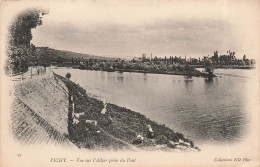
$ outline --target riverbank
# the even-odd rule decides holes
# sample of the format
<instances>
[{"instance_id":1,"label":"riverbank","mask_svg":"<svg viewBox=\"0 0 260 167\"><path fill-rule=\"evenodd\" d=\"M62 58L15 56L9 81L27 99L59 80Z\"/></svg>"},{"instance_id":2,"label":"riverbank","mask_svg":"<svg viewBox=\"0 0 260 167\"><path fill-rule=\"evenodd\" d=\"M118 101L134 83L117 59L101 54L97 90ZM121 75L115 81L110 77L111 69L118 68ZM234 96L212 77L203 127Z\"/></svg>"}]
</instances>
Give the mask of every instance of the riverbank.
<instances>
[{"instance_id":1,"label":"riverbank","mask_svg":"<svg viewBox=\"0 0 260 167\"><path fill-rule=\"evenodd\" d=\"M12 94L14 98L12 105L10 128L15 140L22 144L27 145L46 143L51 143L68 147L74 147L98 150L130 150L134 151L143 150L148 150L152 151L156 150L167 151L200 151L191 140L187 139L180 133L175 132L164 125L160 125L141 114L113 104L108 103L106 107L106 114L101 113L104 107L103 102L94 98L89 97L86 91L78 85L67 79L48 70L48 72L42 76L29 79L15 87ZM75 122L75 115L79 115L79 113L84 114ZM148 127L151 127L153 132L152 137Z\"/></svg>"},{"instance_id":2,"label":"riverbank","mask_svg":"<svg viewBox=\"0 0 260 167\"><path fill-rule=\"evenodd\" d=\"M186 151L199 151L199 148L195 146L193 142L187 139L181 134L175 132L164 125L160 125L141 114L113 104L108 103L106 109L106 114L102 114L101 112L104 107L104 105L102 101L89 97L86 91L78 85L67 79L61 76L55 75L64 82L68 89L70 98L70 104L68 118L68 129L70 141L80 148L85 148L99 150L150 150L154 150L175 151L179 150ZM75 114L84 113L83 121L75 123L73 119L73 111ZM149 137L149 132L148 125L150 125L153 131L154 137ZM143 137L143 142L139 143L137 139L138 134ZM86 125L85 120L92 121L92 122L96 121L97 123Z\"/></svg>"},{"instance_id":3,"label":"riverbank","mask_svg":"<svg viewBox=\"0 0 260 167\"><path fill-rule=\"evenodd\" d=\"M216 69L244 69L251 70L249 69L254 69L257 67L251 66L213 66L215 70ZM205 65L189 65L195 68L205 68Z\"/></svg>"},{"instance_id":4,"label":"riverbank","mask_svg":"<svg viewBox=\"0 0 260 167\"><path fill-rule=\"evenodd\" d=\"M218 77L214 74L210 75L206 73L201 72L198 70L189 67L188 66L186 70L185 67L183 67L179 70L170 71L166 71L158 69L146 70L128 69L104 69L87 67L80 65L62 64L58 64L55 66L60 67L65 67L77 69L84 70L99 71L114 72L118 72L122 73L125 72L142 73L158 74L173 75L178 75L192 77L201 77L205 78L212 77Z\"/></svg>"}]
</instances>

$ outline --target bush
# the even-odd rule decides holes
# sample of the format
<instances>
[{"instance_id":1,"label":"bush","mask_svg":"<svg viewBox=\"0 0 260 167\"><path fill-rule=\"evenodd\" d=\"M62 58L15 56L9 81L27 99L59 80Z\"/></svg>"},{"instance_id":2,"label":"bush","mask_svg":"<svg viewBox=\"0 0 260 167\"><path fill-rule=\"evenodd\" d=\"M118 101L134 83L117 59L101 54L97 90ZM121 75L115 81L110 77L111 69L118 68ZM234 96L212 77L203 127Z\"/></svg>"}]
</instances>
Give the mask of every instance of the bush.
<instances>
[{"instance_id":1,"label":"bush","mask_svg":"<svg viewBox=\"0 0 260 167\"><path fill-rule=\"evenodd\" d=\"M172 69L174 72L177 68L178 67L174 64L173 63Z\"/></svg>"},{"instance_id":2,"label":"bush","mask_svg":"<svg viewBox=\"0 0 260 167\"><path fill-rule=\"evenodd\" d=\"M179 71L183 71L183 67L180 65L178 65L177 68Z\"/></svg>"},{"instance_id":3,"label":"bush","mask_svg":"<svg viewBox=\"0 0 260 167\"><path fill-rule=\"evenodd\" d=\"M71 78L71 74L69 73L68 74L67 72L66 77L68 80Z\"/></svg>"}]
</instances>

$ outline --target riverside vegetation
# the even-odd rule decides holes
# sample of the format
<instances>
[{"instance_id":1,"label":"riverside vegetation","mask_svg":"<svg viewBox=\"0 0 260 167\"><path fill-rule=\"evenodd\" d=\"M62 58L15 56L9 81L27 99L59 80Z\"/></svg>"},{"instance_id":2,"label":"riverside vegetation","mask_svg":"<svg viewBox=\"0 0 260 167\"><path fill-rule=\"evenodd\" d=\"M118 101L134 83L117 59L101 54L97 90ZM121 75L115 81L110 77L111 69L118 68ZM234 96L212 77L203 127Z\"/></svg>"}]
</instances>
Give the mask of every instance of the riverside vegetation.
<instances>
[{"instance_id":1,"label":"riverside vegetation","mask_svg":"<svg viewBox=\"0 0 260 167\"><path fill-rule=\"evenodd\" d=\"M106 71L111 72L115 71L124 72L152 73L160 74L177 75L182 75L192 77L192 76L199 77L214 77L213 71L211 70L213 66L209 60L205 60L205 74L197 70L185 59L175 57L165 58L156 57L152 59L144 58L135 58L131 60L122 59L118 58L113 58L96 56L85 54L78 53L53 49L45 47L37 47L36 52L37 56L45 58L44 64L57 66L60 67L71 67L77 69L87 70ZM211 71L206 70L209 66Z\"/></svg>"}]
</instances>

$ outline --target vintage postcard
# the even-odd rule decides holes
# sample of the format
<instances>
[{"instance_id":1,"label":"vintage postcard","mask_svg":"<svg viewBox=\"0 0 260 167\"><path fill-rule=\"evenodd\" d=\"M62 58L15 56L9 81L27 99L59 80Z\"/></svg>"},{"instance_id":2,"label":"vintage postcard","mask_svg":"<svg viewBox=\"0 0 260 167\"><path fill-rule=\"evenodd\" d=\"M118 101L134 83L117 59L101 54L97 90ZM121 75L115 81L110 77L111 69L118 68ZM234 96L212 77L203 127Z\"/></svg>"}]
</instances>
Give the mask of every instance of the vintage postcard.
<instances>
[{"instance_id":1,"label":"vintage postcard","mask_svg":"<svg viewBox=\"0 0 260 167\"><path fill-rule=\"evenodd\" d=\"M63 167L108 166L231 166L260 167L259 63L260 45L260 0L254 0L142 0L138 1L122 0L107 1L103 0L71 1L1 1L0 6L1 64L0 103L1 110L0 167Z\"/></svg>"}]
</instances>

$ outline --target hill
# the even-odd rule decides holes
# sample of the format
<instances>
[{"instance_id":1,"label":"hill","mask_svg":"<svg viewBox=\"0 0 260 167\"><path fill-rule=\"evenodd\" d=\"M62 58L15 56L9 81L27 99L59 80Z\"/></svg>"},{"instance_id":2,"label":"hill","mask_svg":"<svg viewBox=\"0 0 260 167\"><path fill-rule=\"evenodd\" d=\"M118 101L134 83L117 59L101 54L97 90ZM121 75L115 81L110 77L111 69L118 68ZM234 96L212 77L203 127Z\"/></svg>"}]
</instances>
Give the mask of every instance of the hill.
<instances>
[{"instance_id":1,"label":"hill","mask_svg":"<svg viewBox=\"0 0 260 167\"><path fill-rule=\"evenodd\" d=\"M76 61L74 60L81 61L85 61L90 59L103 60L110 61L114 61L118 59L116 58L106 57L93 55L89 54L78 53L69 51L62 50L58 50L47 47L37 47L36 50L36 55L40 57L40 59L45 61L48 65L49 64L52 62L70 62L71 60Z\"/></svg>"}]
</instances>

